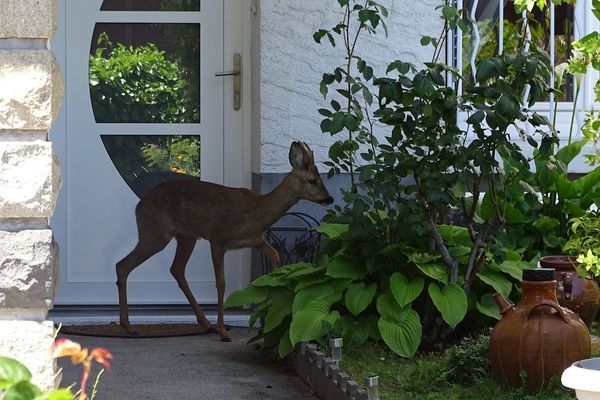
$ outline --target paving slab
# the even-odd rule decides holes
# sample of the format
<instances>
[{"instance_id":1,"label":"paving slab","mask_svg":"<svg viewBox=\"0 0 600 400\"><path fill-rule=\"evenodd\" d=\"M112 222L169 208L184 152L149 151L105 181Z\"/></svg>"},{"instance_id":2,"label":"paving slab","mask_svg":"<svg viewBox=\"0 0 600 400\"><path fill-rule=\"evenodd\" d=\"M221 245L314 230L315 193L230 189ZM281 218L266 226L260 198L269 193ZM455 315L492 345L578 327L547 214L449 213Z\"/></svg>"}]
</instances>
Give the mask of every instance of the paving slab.
<instances>
[{"instance_id":1,"label":"paving slab","mask_svg":"<svg viewBox=\"0 0 600 400\"><path fill-rule=\"evenodd\" d=\"M145 339L91 337L87 336L61 335L79 343L86 348L103 347L113 353L111 368L102 375L95 400L161 400L170 399L185 400L208 399L273 399L316 400L313 391L294 373L287 370L270 354L245 343L255 333L243 328L232 328L229 332L232 343L221 342L215 334L182 337ZM59 362L63 375L61 387L77 384L81 378L81 366L72 366L68 358L60 358Z\"/></svg>"}]
</instances>

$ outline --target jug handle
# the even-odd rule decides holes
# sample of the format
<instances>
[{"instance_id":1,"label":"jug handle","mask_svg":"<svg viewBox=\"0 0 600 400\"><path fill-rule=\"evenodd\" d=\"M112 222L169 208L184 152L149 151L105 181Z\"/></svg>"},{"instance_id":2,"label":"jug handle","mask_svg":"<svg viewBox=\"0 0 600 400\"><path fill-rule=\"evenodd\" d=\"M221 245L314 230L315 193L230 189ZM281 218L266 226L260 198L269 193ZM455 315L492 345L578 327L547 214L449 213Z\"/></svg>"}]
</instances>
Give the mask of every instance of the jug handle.
<instances>
[{"instance_id":1,"label":"jug handle","mask_svg":"<svg viewBox=\"0 0 600 400\"><path fill-rule=\"evenodd\" d=\"M527 314L527 318L529 318L532 312L539 307L543 306L547 306L552 308L557 311L558 314L565 323L568 323L567 317L565 314L563 309L556 303L552 301L546 300L544 300L532 307Z\"/></svg>"}]
</instances>

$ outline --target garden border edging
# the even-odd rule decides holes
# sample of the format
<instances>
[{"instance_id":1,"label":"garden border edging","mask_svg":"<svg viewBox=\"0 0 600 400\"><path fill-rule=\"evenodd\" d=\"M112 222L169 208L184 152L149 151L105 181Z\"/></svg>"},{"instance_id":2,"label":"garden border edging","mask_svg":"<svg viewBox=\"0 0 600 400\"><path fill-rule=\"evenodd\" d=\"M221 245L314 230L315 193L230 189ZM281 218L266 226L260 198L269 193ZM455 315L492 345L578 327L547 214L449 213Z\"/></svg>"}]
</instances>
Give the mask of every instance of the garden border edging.
<instances>
[{"instance_id":1,"label":"garden border edging","mask_svg":"<svg viewBox=\"0 0 600 400\"><path fill-rule=\"evenodd\" d=\"M288 364L315 392L320 399L327 400L368 400L367 391L359 387L358 383L350 378L350 376L339 367L337 361L330 358L326 357L324 352L318 351L316 345L302 342L297 349L289 359Z\"/></svg>"}]
</instances>

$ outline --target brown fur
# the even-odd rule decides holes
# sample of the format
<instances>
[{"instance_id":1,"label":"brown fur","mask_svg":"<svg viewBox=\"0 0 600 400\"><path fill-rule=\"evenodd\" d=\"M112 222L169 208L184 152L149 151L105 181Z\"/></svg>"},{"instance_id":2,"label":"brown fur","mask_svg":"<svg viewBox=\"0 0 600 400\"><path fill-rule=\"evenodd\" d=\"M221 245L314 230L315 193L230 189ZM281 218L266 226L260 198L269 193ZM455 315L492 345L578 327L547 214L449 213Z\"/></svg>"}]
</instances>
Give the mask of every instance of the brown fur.
<instances>
[{"instance_id":1,"label":"brown fur","mask_svg":"<svg viewBox=\"0 0 600 400\"><path fill-rule=\"evenodd\" d=\"M185 268L197 240L206 238L210 243L218 296L218 320L214 328L223 341L229 341L223 322L222 306L225 287L223 265L223 258L226 250L248 247L255 247L265 252L275 268L280 263L278 253L265 241L266 230L292 206L301 199L330 204L332 199L324 185L314 164L313 152L304 143L294 142L290 148L290 162L293 168L289 175L272 192L262 195L243 188L232 188L203 181L171 181L160 184L138 203L136 210L136 219L138 227L138 244L128 255L116 264L119 293L120 323L129 333L134 333L128 319L126 284L129 273L153 255L162 250L175 237L177 241L177 250L171 269L172 274L190 303L199 322L205 330L213 329L195 299L185 278Z\"/></svg>"}]
</instances>

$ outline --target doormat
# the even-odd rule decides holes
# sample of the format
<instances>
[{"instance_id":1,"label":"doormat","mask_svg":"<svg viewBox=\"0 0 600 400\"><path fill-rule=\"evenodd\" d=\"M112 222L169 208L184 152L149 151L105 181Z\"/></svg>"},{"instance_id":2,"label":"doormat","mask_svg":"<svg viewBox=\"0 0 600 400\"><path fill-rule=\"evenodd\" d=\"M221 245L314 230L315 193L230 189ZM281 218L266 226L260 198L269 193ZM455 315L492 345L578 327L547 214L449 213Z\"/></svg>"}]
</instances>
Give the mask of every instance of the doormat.
<instances>
[{"instance_id":1,"label":"doormat","mask_svg":"<svg viewBox=\"0 0 600 400\"><path fill-rule=\"evenodd\" d=\"M111 323L106 325L82 325L60 326L60 333L70 335L104 337L127 338L151 338L174 337L185 336L202 335L215 332L211 330L206 332L202 331L198 324L155 324L133 325L131 326L137 333L136 335L127 333L121 325L116 323Z\"/></svg>"}]
</instances>

